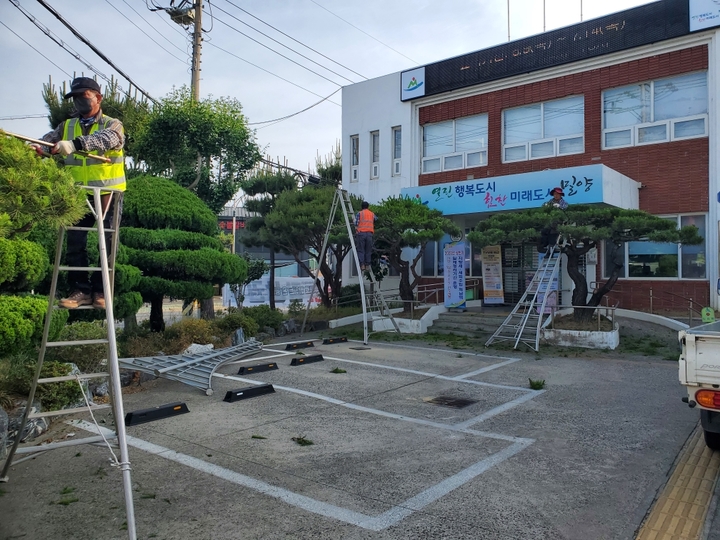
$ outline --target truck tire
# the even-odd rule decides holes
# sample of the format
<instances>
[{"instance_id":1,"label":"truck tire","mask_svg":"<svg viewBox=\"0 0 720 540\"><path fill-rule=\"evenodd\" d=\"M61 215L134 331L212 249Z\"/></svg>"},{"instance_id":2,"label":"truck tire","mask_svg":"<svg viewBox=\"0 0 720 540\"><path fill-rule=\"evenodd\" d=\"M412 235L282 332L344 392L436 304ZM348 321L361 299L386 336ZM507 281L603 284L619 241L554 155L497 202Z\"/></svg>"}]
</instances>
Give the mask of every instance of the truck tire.
<instances>
[{"instance_id":1,"label":"truck tire","mask_svg":"<svg viewBox=\"0 0 720 540\"><path fill-rule=\"evenodd\" d=\"M711 432L704 430L704 436L705 442L708 448L715 451L720 451L720 433Z\"/></svg>"}]
</instances>

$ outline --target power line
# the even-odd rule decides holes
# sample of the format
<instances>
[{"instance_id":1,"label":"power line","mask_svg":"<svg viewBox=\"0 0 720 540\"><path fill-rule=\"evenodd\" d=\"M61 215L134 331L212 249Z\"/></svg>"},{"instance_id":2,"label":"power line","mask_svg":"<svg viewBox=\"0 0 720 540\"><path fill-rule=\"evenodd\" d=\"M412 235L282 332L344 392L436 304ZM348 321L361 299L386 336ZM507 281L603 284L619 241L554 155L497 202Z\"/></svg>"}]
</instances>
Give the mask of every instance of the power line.
<instances>
[{"instance_id":1,"label":"power line","mask_svg":"<svg viewBox=\"0 0 720 540\"><path fill-rule=\"evenodd\" d=\"M86 38L83 36L71 25L53 8L43 0L36 0L51 13L79 39L109 65L112 67L121 75L142 94L154 103L158 103L155 99L138 85L127 75L120 69L105 55Z\"/></svg>"},{"instance_id":2,"label":"power line","mask_svg":"<svg viewBox=\"0 0 720 540\"><path fill-rule=\"evenodd\" d=\"M342 78L351 83L356 82L331 69L326 67L309 57L304 55L261 31L257 29L245 22L219 7L214 6L220 11L228 15L237 21L266 37L276 43L307 60L332 73ZM272 48L266 47L275 52ZM231 2L227 2L233 4Z\"/></svg>"},{"instance_id":3,"label":"power line","mask_svg":"<svg viewBox=\"0 0 720 540\"><path fill-rule=\"evenodd\" d=\"M216 19L221 23L238 33L242 35L265 48L286 59L304 69L328 81L337 86L343 86L338 83L327 77L301 64L266 45L241 31L229 24L220 19Z\"/></svg>"},{"instance_id":4,"label":"power line","mask_svg":"<svg viewBox=\"0 0 720 540\"><path fill-rule=\"evenodd\" d=\"M307 92L322 98L325 97L304 87L297 84L293 83L287 79L278 75L231 52L211 42L205 42L208 44L244 62L281 80L290 84ZM340 104L330 100L327 101L334 104L340 107Z\"/></svg>"},{"instance_id":5,"label":"power line","mask_svg":"<svg viewBox=\"0 0 720 540\"><path fill-rule=\"evenodd\" d=\"M73 76L52 61L46 55L41 52L10 28L1 21L0 22L2 25L35 51L42 56L57 68L71 78ZM9 119L16 119L14 118L6 118Z\"/></svg>"},{"instance_id":6,"label":"power line","mask_svg":"<svg viewBox=\"0 0 720 540\"><path fill-rule=\"evenodd\" d=\"M179 47L168 38L164 34L158 30L146 19L130 4L125 0L121 0L134 12L151 28L161 37L167 41L171 45L182 53L187 54L187 49L183 50L183 49Z\"/></svg>"},{"instance_id":7,"label":"power line","mask_svg":"<svg viewBox=\"0 0 720 540\"><path fill-rule=\"evenodd\" d=\"M105 1L122 16L138 29L141 32L163 50L176 59L185 64L188 62L177 57L174 53L171 52L164 47L142 29L133 21L130 19L108 0Z\"/></svg>"},{"instance_id":8,"label":"power line","mask_svg":"<svg viewBox=\"0 0 720 540\"><path fill-rule=\"evenodd\" d=\"M271 120L256 122L249 123L246 125L256 125L274 123L285 120L300 114L322 103L327 100L335 94L340 91L340 88L324 98L305 108L295 113Z\"/></svg>"},{"instance_id":9,"label":"power line","mask_svg":"<svg viewBox=\"0 0 720 540\"><path fill-rule=\"evenodd\" d=\"M13 5L18 9L39 29L48 37L91 71L106 81L110 82L110 79L82 57L61 39L53 34L48 28L39 23L35 17L24 9L19 3L18 0L10 0Z\"/></svg>"},{"instance_id":10,"label":"power line","mask_svg":"<svg viewBox=\"0 0 720 540\"><path fill-rule=\"evenodd\" d=\"M33 114L29 115L10 116L0 117L0 121L4 121L19 120L28 119L47 118L48 114ZM1 21L0 24L4 25Z\"/></svg>"},{"instance_id":11,"label":"power line","mask_svg":"<svg viewBox=\"0 0 720 540\"><path fill-rule=\"evenodd\" d=\"M301 45L332 62L341 67L353 73L366 80L367 80L367 77L340 63L327 56L313 48L296 39L247 11L229 0L226 0L226 2L255 19L262 23L295 42Z\"/></svg>"},{"instance_id":12,"label":"power line","mask_svg":"<svg viewBox=\"0 0 720 540\"><path fill-rule=\"evenodd\" d=\"M416 64L418 64L418 62L410 58L404 54L366 32L345 19L336 14L320 4L314 0L310 0L310 1L329 13L334 16L376 41L386 47Z\"/></svg>"}]
</instances>

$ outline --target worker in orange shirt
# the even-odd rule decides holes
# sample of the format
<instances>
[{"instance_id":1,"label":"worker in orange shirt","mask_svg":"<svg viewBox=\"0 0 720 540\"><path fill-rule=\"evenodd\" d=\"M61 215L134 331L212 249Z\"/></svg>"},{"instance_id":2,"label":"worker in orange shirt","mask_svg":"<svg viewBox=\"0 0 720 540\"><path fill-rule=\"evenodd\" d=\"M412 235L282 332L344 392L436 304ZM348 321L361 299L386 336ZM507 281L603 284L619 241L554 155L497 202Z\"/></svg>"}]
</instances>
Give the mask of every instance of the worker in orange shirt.
<instances>
[{"instance_id":1,"label":"worker in orange shirt","mask_svg":"<svg viewBox=\"0 0 720 540\"><path fill-rule=\"evenodd\" d=\"M358 259L361 266L361 271L369 270L371 266L371 261L373 246L374 223L378 218L369 208L368 202L363 201L361 205L362 210L355 215L356 238L355 240Z\"/></svg>"}]
</instances>

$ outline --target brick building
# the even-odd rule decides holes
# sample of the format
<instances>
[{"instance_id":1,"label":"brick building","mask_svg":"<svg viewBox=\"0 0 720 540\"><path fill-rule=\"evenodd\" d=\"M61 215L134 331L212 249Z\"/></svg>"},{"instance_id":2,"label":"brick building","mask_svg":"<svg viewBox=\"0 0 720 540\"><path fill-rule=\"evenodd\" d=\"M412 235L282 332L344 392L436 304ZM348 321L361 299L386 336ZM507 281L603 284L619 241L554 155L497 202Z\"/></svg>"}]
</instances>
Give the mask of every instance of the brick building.
<instances>
[{"instance_id":1,"label":"brick building","mask_svg":"<svg viewBox=\"0 0 720 540\"><path fill-rule=\"evenodd\" d=\"M624 246L624 271L609 300L629 309L662 309L688 305L686 299L717 308L718 254L718 141L720 118L717 99L720 68L720 1L714 0L664 0L519 40L343 88L343 186L373 203L397 194L412 197L444 212L466 232L492 212L535 207L547 200L552 187L563 186L568 203L594 203L641 209L675 221L680 225L695 224L706 239L702 246L631 242ZM538 261L534 246L501 246L505 302L516 302ZM442 241L428 249L419 268L428 281L442 279ZM607 276L603 246L585 260L590 287ZM468 277L481 277L481 252L467 243L465 271ZM568 293L572 284L565 274L560 289ZM568 304L570 294L563 294L561 303Z\"/></svg>"}]
</instances>

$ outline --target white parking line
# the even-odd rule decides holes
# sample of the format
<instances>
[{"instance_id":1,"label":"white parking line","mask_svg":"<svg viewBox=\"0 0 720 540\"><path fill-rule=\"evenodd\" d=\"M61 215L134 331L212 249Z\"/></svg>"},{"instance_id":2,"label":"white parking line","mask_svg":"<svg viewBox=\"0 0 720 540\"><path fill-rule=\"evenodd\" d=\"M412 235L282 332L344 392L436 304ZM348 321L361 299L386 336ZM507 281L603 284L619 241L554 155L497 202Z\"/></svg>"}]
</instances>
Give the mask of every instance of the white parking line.
<instances>
[{"instance_id":1,"label":"white parking line","mask_svg":"<svg viewBox=\"0 0 720 540\"><path fill-rule=\"evenodd\" d=\"M368 530L380 531L394 525L406 517L439 499L483 473L518 453L531 444L530 440L516 442L504 449L476 463L377 516L371 516L317 500L261 481L222 467L128 435L127 440L128 445L157 456L189 467L280 500L291 505L313 513L361 527ZM85 421L72 421L73 425L93 433L113 434L112 431Z\"/></svg>"},{"instance_id":2,"label":"white parking line","mask_svg":"<svg viewBox=\"0 0 720 540\"><path fill-rule=\"evenodd\" d=\"M384 417L446 430L455 431L476 435L480 435L484 437L512 442L532 442L531 439L516 437L500 434L471 430L464 426L447 424L402 415L368 407L304 390L272 384L274 389L293 393L316 399L355 410ZM257 380L215 373L216 377L257 385L268 384ZM523 401L515 403L516 399L510 402L512 405L496 413L502 412L517 405L538 394L540 392L534 392L527 397L522 395ZM468 421L474 424L483 420L476 417Z\"/></svg>"}]
</instances>

